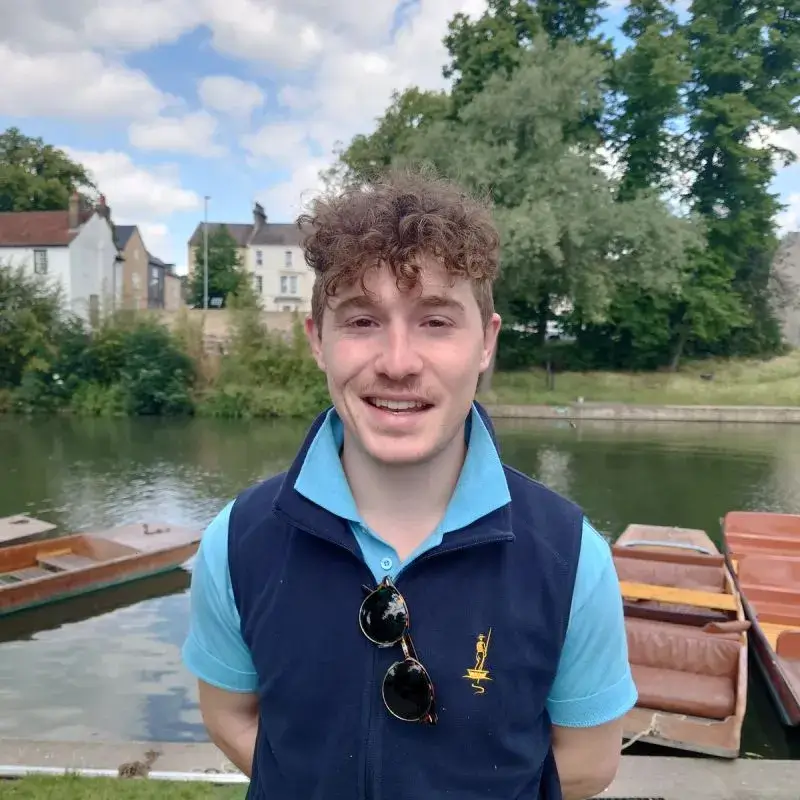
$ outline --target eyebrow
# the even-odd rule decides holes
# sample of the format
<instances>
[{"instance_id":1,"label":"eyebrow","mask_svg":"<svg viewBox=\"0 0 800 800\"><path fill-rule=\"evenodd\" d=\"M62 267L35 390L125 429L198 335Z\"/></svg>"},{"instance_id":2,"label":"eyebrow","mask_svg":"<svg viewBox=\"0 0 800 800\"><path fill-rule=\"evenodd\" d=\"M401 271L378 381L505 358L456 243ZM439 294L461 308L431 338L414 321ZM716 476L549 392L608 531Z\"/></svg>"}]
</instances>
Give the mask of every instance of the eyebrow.
<instances>
[{"instance_id":1,"label":"eyebrow","mask_svg":"<svg viewBox=\"0 0 800 800\"><path fill-rule=\"evenodd\" d=\"M373 300L365 295L358 295L343 300L334 307L335 314L340 315L360 310L368 310L381 307L382 303L378 299ZM417 301L420 306L432 308L451 309L456 311L465 312L465 307L461 302L453 298L442 295L424 295Z\"/></svg>"}]
</instances>

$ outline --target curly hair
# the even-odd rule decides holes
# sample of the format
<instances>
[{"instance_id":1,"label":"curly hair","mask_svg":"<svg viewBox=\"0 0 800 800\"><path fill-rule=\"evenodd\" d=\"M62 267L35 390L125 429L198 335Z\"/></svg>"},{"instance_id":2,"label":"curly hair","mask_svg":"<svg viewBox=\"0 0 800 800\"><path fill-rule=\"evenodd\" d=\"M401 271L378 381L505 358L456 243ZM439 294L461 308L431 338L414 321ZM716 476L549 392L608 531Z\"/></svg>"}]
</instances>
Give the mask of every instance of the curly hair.
<instances>
[{"instance_id":1,"label":"curly hair","mask_svg":"<svg viewBox=\"0 0 800 800\"><path fill-rule=\"evenodd\" d=\"M325 306L341 285L351 285L358 280L365 292L364 277L369 268L387 264L394 274L399 291L412 289L420 280L420 258L427 255L438 259L452 279L465 278L471 280L484 325L488 324L494 310L492 287L499 270L499 235L487 202L469 195L455 183L422 172L392 171L379 180L348 189L337 195L316 200L310 213L301 215L296 222L306 234L303 244L306 264L314 270L315 280L312 295L312 318L320 330Z\"/></svg>"}]
</instances>

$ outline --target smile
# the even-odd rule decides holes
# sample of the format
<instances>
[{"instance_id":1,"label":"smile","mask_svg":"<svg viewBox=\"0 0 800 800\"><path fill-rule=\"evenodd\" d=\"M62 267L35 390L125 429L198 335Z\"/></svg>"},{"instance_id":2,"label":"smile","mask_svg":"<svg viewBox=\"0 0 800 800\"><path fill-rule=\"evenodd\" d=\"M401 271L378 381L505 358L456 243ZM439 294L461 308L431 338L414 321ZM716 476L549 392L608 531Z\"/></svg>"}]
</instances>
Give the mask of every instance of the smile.
<instances>
[{"instance_id":1,"label":"smile","mask_svg":"<svg viewBox=\"0 0 800 800\"><path fill-rule=\"evenodd\" d=\"M432 407L431 404L416 400L392 400L370 397L364 399L364 401L373 406L380 409L397 413L423 411Z\"/></svg>"}]
</instances>

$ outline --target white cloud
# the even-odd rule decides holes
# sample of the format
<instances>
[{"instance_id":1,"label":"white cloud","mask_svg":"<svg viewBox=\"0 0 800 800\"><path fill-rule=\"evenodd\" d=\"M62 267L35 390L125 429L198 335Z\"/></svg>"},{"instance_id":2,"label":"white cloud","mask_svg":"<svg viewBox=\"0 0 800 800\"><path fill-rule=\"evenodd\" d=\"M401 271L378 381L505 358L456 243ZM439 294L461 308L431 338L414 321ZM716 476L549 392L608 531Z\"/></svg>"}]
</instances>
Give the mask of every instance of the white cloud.
<instances>
[{"instance_id":1,"label":"white cloud","mask_svg":"<svg viewBox=\"0 0 800 800\"><path fill-rule=\"evenodd\" d=\"M218 126L217 119L207 112L202 110L179 117L162 117L133 123L129 129L129 138L134 147L144 150L180 153L209 157L218 157L226 154L226 149L214 141Z\"/></svg>"},{"instance_id":2,"label":"white cloud","mask_svg":"<svg viewBox=\"0 0 800 800\"><path fill-rule=\"evenodd\" d=\"M155 115L175 101L155 87L144 73L106 60L98 54L91 52L47 53L33 56L0 43L0 113L18 117L41 116L93 119L104 118L132 118Z\"/></svg>"},{"instance_id":3,"label":"white cloud","mask_svg":"<svg viewBox=\"0 0 800 800\"><path fill-rule=\"evenodd\" d=\"M265 103L265 95L257 84L241 80L231 76L218 75L204 77L198 84L198 93L203 104L208 108L219 113L243 119L250 117L253 112Z\"/></svg>"},{"instance_id":4,"label":"white cloud","mask_svg":"<svg viewBox=\"0 0 800 800\"><path fill-rule=\"evenodd\" d=\"M102 152L82 151L67 147L61 147L71 158L83 164L91 174L100 191L105 194L115 221L125 224L140 224L144 222L156 222L173 213L197 210L203 201L196 193L182 187L177 170L172 165L149 170L136 165L128 154L112 150Z\"/></svg>"},{"instance_id":5,"label":"white cloud","mask_svg":"<svg viewBox=\"0 0 800 800\"><path fill-rule=\"evenodd\" d=\"M253 134L248 134L241 137L242 147L255 159L265 159L278 162L280 166L293 165L304 162L308 156L308 146L307 142L309 135L306 126L299 123L289 122L276 122L265 125Z\"/></svg>"},{"instance_id":6,"label":"white cloud","mask_svg":"<svg viewBox=\"0 0 800 800\"><path fill-rule=\"evenodd\" d=\"M274 185L258 193L257 199L263 205L268 216L276 221L294 221L298 215L307 209L309 201L319 194L323 187L319 174L330 162L326 159L309 159L292 171L291 176L287 180Z\"/></svg>"}]
</instances>

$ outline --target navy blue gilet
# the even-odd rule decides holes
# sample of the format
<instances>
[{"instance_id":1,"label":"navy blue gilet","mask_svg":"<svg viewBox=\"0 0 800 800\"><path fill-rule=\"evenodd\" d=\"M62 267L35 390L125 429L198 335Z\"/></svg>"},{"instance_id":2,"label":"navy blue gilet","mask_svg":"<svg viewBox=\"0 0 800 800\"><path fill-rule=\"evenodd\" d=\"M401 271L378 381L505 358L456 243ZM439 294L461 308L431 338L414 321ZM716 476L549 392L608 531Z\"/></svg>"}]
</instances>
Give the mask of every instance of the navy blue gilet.
<instances>
[{"instance_id":1,"label":"navy blue gilet","mask_svg":"<svg viewBox=\"0 0 800 800\"><path fill-rule=\"evenodd\" d=\"M290 470L244 490L234 502L229 525L229 568L243 635L257 672L260 717L248 800L540 800L561 800L562 795L552 748L546 700L553 683L567 628L580 547L583 513L577 506L512 468L504 467L512 502L464 528L447 534L441 544L418 557L400 573L395 584L409 605L413 642L435 685L439 723L434 726L405 722L392 718L382 703L381 684L388 666L403 656L400 647L377 649L361 633L357 615L364 596L362 585L375 585L347 522L306 499L292 488L310 444L324 419L324 413L315 420ZM492 630L485 662L479 666L481 636ZM491 680L474 680L468 671L480 666ZM479 408L492 434L487 414Z\"/></svg>"}]
</instances>

